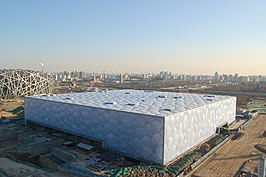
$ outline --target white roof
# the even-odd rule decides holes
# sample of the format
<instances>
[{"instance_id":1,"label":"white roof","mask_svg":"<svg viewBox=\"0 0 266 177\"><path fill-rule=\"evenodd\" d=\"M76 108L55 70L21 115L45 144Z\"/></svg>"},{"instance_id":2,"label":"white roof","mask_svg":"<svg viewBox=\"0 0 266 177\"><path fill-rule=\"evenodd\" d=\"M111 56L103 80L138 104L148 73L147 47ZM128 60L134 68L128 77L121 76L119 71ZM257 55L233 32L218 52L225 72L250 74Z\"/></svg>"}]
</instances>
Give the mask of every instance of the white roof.
<instances>
[{"instance_id":1,"label":"white roof","mask_svg":"<svg viewBox=\"0 0 266 177\"><path fill-rule=\"evenodd\" d=\"M210 104L231 98L233 97L228 96L197 94L183 93L167 92L149 91L143 90L111 90L113 91L101 92L87 92L77 93L65 94L43 95L30 97L31 98L46 100L65 103L93 107L113 110L117 110L127 112L137 113L149 115L153 115L163 117L198 107Z\"/></svg>"}]
</instances>

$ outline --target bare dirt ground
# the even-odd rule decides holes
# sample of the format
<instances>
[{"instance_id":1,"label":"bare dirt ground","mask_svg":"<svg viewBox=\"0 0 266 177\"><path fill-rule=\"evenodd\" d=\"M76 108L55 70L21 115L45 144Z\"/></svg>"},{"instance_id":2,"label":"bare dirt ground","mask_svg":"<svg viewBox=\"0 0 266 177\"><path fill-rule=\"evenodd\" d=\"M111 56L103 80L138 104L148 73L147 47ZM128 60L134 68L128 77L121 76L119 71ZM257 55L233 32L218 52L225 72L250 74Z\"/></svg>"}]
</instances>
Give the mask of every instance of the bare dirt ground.
<instances>
[{"instance_id":1,"label":"bare dirt ground","mask_svg":"<svg viewBox=\"0 0 266 177\"><path fill-rule=\"evenodd\" d=\"M16 115L9 112L3 111L0 112L0 117L3 117L1 116L6 117L12 117Z\"/></svg>"},{"instance_id":2,"label":"bare dirt ground","mask_svg":"<svg viewBox=\"0 0 266 177\"><path fill-rule=\"evenodd\" d=\"M0 109L10 108L14 108L24 104L24 102L15 102L9 101L11 102L8 102L4 104L0 104Z\"/></svg>"},{"instance_id":3,"label":"bare dirt ground","mask_svg":"<svg viewBox=\"0 0 266 177\"><path fill-rule=\"evenodd\" d=\"M191 177L195 176L199 177L230 177L237 176L239 170L243 167L248 163L252 165L251 169L256 172L258 161L259 154L263 154L253 146L259 144L266 145L266 138L262 136L266 128L266 115L261 114L253 120L241 131L245 135L240 138L235 140L230 140L223 146L219 149L211 156L204 162L194 171L190 174Z\"/></svg>"},{"instance_id":4,"label":"bare dirt ground","mask_svg":"<svg viewBox=\"0 0 266 177\"><path fill-rule=\"evenodd\" d=\"M7 158L0 158L0 176L3 177L27 177L68 177L75 176L80 177L84 177L83 175L67 173L67 171L62 171L50 173L37 168L26 165L25 164L13 161Z\"/></svg>"},{"instance_id":5,"label":"bare dirt ground","mask_svg":"<svg viewBox=\"0 0 266 177\"><path fill-rule=\"evenodd\" d=\"M23 105L23 102L9 102L11 103L1 104L0 105L0 119L3 115L3 117L12 117L16 115L11 113L12 112L3 111L7 108L15 108L21 105Z\"/></svg>"}]
</instances>

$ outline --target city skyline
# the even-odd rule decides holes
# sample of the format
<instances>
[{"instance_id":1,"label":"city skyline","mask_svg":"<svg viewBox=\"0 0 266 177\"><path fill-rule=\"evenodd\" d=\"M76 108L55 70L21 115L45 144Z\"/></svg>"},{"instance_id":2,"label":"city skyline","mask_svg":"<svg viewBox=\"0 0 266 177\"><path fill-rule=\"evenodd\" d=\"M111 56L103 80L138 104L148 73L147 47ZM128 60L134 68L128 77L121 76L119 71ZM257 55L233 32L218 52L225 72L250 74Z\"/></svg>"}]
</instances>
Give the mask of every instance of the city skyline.
<instances>
[{"instance_id":1,"label":"city skyline","mask_svg":"<svg viewBox=\"0 0 266 177\"><path fill-rule=\"evenodd\" d=\"M266 9L266 2L261 0L251 1L243 0L216 2L211 1L191 2L170 1L166 3L162 1L145 2L141 1L128 2L118 1L95 2L81 1L76 2L66 1L50 1L40 2L30 0L25 2L15 1L2 2L0 8L0 19L2 23L0 30L1 46L0 58L1 68L16 68L40 70L43 61L45 71L53 72L78 70L101 73L105 71L109 73L138 73L168 71L175 73L194 74L205 74L212 75L216 72L221 73L237 73L241 75L266 75L266 40Z\"/></svg>"},{"instance_id":2,"label":"city skyline","mask_svg":"<svg viewBox=\"0 0 266 177\"><path fill-rule=\"evenodd\" d=\"M138 80L141 81L162 80L189 81L202 82L200 81L206 82L206 81L211 83L213 81L216 83L246 83L250 82L257 83L266 81L266 76L258 75L253 75L247 76L239 75L238 73L232 74L220 74L216 72L214 75L196 75L178 74L165 71L161 71L160 73L105 73L107 72L99 73L91 73L80 71L75 71L69 72L65 71L63 72L59 72L51 73L53 76L55 81L90 81L94 83L99 82L120 83L124 83L125 81L129 81L133 79L134 81Z\"/></svg>"}]
</instances>

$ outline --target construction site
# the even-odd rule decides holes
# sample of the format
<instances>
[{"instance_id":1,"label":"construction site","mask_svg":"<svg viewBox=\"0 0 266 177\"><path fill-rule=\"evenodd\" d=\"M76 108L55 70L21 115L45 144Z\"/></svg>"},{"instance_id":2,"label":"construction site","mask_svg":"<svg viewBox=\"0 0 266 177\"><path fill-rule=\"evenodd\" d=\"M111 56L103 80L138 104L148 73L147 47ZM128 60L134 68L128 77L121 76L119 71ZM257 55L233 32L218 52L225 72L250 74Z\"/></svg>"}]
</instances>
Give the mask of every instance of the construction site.
<instances>
[{"instance_id":1,"label":"construction site","mask_svg":"<svg viewBox=\"0 0 266 177\"><path fill-rule=\"evenodd\" d=\"M249 123L240 131L236 134L232 136L230 140L228 141L219 149L205 161L196 169L191 173L190 177L205 176L211 176L215 177L218 173L222 177L246 175L250 174L257 175L258 167L258 159L262 153L266 153L266 114L261 114Z\"/></svg>"},{"instance_id":2,"label":"construction site","mask_svg":"<svg viewBox=\"0 0 266 177\"><path fill-rule=\"evenodd\" d=\"M257 100L247 105L248 114L243 113L243 117L237 119L232 124L218 128L216 133L205 140L189 149L167 165L161 165L143 160L134 158L106 149L102 142L66 132L32 123L25 125L24 116L24 102L21 98L12 100L6 100L1 102L0 123L0 176L39 176L43 177L58 176L149 176L192 176L196 177L203 176L245 176L249 174L256 175L258 170L258 159L261 154L265 153L266 139L266 116L262 111L264 110L255 111L253 103L262 105L266 103L262 100Z\"/></svg>"}]
</instances>

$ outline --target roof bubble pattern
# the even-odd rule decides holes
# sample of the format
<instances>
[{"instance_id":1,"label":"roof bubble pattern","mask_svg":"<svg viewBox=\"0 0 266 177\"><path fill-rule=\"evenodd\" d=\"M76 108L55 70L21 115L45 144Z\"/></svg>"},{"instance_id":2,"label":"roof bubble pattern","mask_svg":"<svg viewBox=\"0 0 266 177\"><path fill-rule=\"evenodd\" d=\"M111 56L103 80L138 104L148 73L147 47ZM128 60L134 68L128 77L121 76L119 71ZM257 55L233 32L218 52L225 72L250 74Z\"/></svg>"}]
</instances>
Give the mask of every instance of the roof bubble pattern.
<instances>
[{"instance_id":1,"label":"roof bubble pattern","mask_svg":"<svg viewBox=\"0 0 266 177\"><path fill-rule=\"evenodd\" d=\"M142 114L163 117L188 110L203 106L231 98L230 96L211 95L195 94L185 93L163 92L154 91L136 90L111 90L113 91L97 92L91 92L75 93L67 94L45 95L35 96L31 98L33 98L52 101L65 103L86 106L99 108L129 112Z\"/></svg>"}]
</instances>

